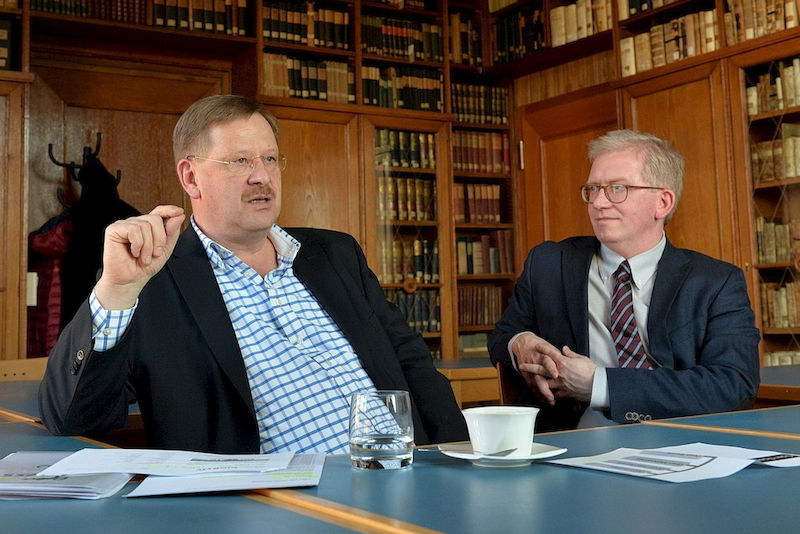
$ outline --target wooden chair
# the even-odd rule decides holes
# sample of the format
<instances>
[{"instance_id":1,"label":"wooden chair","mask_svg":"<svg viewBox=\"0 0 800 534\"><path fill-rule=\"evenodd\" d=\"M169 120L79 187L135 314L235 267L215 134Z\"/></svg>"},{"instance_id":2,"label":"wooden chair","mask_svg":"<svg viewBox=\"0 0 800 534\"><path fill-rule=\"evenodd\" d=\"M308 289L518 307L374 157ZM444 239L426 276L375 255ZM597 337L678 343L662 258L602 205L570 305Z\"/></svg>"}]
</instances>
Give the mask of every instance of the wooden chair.
<instances>
[{"instance_id":1,"label":"wooden chair","mask_svg":"<svg viewBox=\"0 0 800 534\"><path fill-rule=\"evenodd\" d=\"M521 375L509 366L505 366L501 363L497 363L497 368L501 405L513 405L518 403L519 394L522 389L527 387Z\"/></svg>"}]
</instances>

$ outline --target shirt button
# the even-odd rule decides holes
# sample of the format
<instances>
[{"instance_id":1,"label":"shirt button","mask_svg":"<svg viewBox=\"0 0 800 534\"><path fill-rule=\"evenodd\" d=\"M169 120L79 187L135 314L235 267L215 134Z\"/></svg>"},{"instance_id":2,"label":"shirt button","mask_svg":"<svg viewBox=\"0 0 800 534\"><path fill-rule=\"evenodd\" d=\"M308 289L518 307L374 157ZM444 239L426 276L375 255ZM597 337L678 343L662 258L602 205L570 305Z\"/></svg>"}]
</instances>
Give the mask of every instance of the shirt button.
<instances>
[{"instance_id":1,"label":"shirt button","mask_svg":"<svg viewBox=\"0 0 800 534\"><path fill-rule=\"evenodd\" d=\"M111 329L107 328L106 328L104 329L103 330L103 335L108 336L111 334Z\"/></svg>"},{"instance_id":2,"label":"shirt button","mask_svg":"<svg viewBox=\"0 0 800 534\"><path fill-rule=\"evenodd\" d=\"M275 303L280 306L284 305L285 302L283 298L279 297L275 299Z\"/></svg>"},{"instance_id":3,"label":"shirt button","mask_svg":"<svg viewBox=\"0 0 800 534\"><path fill-rule=\"evenodd\" d=\"M98 330L96 326L93 326L92 329L92 334L96 334Z\"/></svg>"}]
</instances>

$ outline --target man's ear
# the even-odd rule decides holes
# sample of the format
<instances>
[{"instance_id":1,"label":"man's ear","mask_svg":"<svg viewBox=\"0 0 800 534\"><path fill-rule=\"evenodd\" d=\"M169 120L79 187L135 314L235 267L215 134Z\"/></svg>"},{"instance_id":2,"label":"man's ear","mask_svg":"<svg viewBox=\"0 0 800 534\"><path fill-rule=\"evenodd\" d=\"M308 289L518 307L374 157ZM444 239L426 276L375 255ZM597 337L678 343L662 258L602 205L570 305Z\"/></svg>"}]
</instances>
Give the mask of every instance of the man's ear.
<instances>
[{"instance_id":1,"label":"man's ear","mask_svg":"<svg viewBox=\"0 0 800 534\"><path fill-rule=\"evenodd\" d=\"M196 199L200 197L200 190L196 180L196 175L193 167L190 161L184 158L179 161L177 165L177 173L182 187L187 194L192 199Z\"/></svg>"},{"instance_id":2,"label":"man's ear","mask_svg":"<svg viewBox=\"0 0 800 534\"><path fill-rule=\"evenodd\" d=\"M667 189L661 189L659 193L658 203L655 215L656 219L664 220L672 210L675 204L676 198L674 191Z\"/></svg>"}]
</instances>

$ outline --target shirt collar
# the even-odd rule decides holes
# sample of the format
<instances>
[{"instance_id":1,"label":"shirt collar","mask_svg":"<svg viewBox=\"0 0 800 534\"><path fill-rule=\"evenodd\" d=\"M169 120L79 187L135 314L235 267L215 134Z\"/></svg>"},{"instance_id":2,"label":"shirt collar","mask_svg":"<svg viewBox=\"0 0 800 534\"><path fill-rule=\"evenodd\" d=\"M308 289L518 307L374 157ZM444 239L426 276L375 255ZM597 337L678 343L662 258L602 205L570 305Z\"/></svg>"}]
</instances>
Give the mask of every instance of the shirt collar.
<instances>
[{"instance_id":1,"label":"shirt collar","mask_svg":"<svg viewBox=\"0 0 800 534\"><path fill-rule=\"evenodd\" d=\"M631 269L632 279L633 283L636 287L640 287L655 274L658 263L662 255L666 245L666 238L663 233L660 241L652 248L642 253L627 259ZM599 268L601 278L604 282L613 275L620 263L626 259L603 244L601 244L599 256L600 260Z\"/></svg>"},{"instance_id":2,"label":"shirt collar","mask_svg":"<svg viewBox=\"0 0 800 534\"><path fill-rule=\"evenodd\" d=\"M268 237L272 242L276 250L278 261L278 269L291 267L300 249L300 243L288 233L276 224L273 224L268 233ZM218 267L231 266L236 263L240 262L233 252L222 245L214 241L203 232L197 224L193 215L190 219L191 224L202 243L208 257L214 266Z\"/></svg>"}]
</instances>

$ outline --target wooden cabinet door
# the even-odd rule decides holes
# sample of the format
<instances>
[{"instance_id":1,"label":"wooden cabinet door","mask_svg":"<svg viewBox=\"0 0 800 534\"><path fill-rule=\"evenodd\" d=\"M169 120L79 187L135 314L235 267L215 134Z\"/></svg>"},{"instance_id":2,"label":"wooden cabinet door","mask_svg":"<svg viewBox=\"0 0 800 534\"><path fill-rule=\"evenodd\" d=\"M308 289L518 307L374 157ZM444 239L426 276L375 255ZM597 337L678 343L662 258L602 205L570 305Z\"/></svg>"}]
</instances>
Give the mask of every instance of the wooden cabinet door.
<instances>
[{"instance_id":1,"label":"wooden cabinet door","mask_svg":"<svg viewBox=\"0 0 800 534\"><path fill-rule=\"evenodd\" d=\"M282 175L282 208L278 224L285 227L305 226L330 229L351 233L364 247L364 209L363 186L359 171L359 159L356 116L351 114L313 111L294 108L270 108L279 120L279 150L288 157L287 167Z\"/></svg>"},{"instance_id":2,"label":"wooden cabinet door","mask_svg":"<svg viewBox=\"0 0 800 534\"><path fill-rule=\"evenodd\" d=\"M588 217L586 205L580 198L579 187L585 183L591 167L587 154L587 142L617 127L616 91L608 89L603 91L583 91L544 102L529 105L521 109L520 117L524 167L521 191L523 202L520 210L524 217L524 252L545 240L559 240L576 235L591 235L593 231ZM521 220L518 227L523 227Z\"/></svg>"},{"instance_id":3,"label":"wooden cabinet door","mask_svg":"<svg viewBox=\"0 0 800 534\"><path fill-rule=\"evenodd\" d=\"M652 133L669 141L685 158L684 190L675 215L666 228L667 235L676 246L693 249L717 258L737 264L741 264L741 251L737 245L739 224L746 224L735 211L735 195L729 161L728 106L724 89L721 62L714 62L646 81L622 89L625 127Z\"/></svg>"},{"instance_id":4,"label":"wooden cabinet door","mask_svg":"<svg viewBox=\"0 0 800 534\"><path fill-rule=\"evenodd\" d=\"M10 82L0 82L0 359L25 358L25 275L27 263L25 235L27 235L23 158L23 139L24 131L23 120L24 106L23 101L24 85Z\"/></svg>"}]
</instances>

